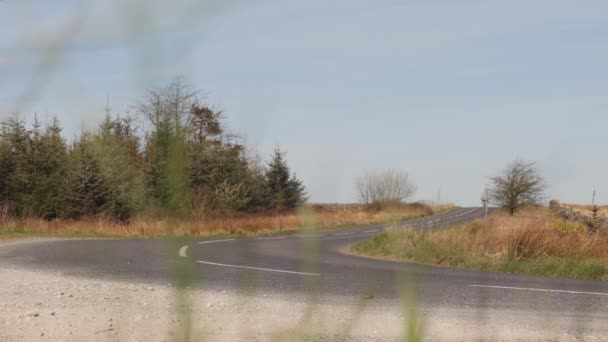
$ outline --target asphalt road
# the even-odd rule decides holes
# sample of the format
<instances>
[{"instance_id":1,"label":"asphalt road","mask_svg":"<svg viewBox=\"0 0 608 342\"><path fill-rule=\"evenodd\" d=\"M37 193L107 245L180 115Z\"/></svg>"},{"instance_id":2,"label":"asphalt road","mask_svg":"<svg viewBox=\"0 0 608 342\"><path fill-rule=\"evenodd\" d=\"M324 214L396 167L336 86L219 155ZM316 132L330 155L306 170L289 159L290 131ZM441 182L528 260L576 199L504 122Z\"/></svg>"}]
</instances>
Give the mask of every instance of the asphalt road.
<instances>
[{"instance_id":1,"label":"asphalt road","mask_svg":"<svg viewBox=\"0 0 608 342\"><path fill-rule=\"evenodd\" d=\"M483 310L505 309L526 312L554 312L608 321L608 283L598 281L583 281L463 270L371 259L344 254L342 250L353 243L370 238L384 228L380 226L369 226L326 232L315 232L303 235L260 238L208 240L126 240L122 239L55 240L15 245L1 254L0 260L20 267L59 270L67 275L138 282L181 284L193 287L232 289L253 293L301 293L319 294L319 300L359 301L373 296L379 302L397 300L403 288L410 289L418 304L433 307L461 307ZM445 226L472 220L484 214L481 208L459 208L443 214L402 223L417 229L438 229Z\"/></svg>"}]
</instances>

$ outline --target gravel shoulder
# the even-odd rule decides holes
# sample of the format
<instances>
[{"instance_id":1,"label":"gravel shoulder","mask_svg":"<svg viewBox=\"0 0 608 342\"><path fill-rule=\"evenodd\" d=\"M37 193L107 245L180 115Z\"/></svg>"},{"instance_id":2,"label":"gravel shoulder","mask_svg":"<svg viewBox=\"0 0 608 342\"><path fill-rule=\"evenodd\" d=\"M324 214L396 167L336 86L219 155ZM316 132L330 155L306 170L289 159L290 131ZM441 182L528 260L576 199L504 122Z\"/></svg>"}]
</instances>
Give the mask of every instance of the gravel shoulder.
<instances>
[{"instance_id":1,"label":"gravel shoulder","mask_svg":"<svg viewBox=\"0 0 608 342\"><path fill-rule=\"evenodd\" d=\"M601 341L608 333L608 326L604 317L577 317L548 312L543 315L533 312L494 310L480 312L474 309L449 307L435 308L418 307L415 319L397 303L367 298L354 305L352 298L317 302L306 295L292 296L256 292L189 289L179 290L171 284L154 285L73 277L54 271L36 271L16 268L2 259L2 251L14 245L33 241L5 241L0 244L0 341L171 341L175 340L236 341L290 341L294 340L327 341L401 341L408 324L412 322L421 329L424 339L429 341L512 340L526 340Z\"/></svg>"}]
</instances>

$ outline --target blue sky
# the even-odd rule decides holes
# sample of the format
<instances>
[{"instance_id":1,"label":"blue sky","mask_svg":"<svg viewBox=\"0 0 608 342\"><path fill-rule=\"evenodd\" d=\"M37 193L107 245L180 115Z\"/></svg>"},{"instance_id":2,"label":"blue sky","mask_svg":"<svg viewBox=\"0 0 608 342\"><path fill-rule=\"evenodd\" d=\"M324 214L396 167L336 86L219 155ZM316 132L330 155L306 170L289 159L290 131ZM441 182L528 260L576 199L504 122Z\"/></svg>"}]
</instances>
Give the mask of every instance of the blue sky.
<instances>
[{"instance_id":1,"label":"blue sky","mask_svg":"<svg viewBox=\"0 0 608 342\"><path fill-rule=\"evenodd\" d=\"M537 161L549 184L548 196L572 202L589 202L593 190L597 188L601 202L608 203L608 166L607 151L608 107L608 3L604 1L379 0L289 1L111 1L107 2L0 0L0 117L17 110L25 117L57 114L70 138L82 127L91 127L103 119L106 93L110 94L113 111L128 112L147 88L164 85L179 74L206 94L208 103L224 110L232 130L245 136L248 145L268 154L277 143L288 152L288 160L307 186L312 201L339 202L354 201L353 179L367 169L406 169L419 186L415 199L436 199L441 188L441 200L463 205L476 205L488 178L501 170L508 161L518 158Z\"/></svg>"}]
</instances>

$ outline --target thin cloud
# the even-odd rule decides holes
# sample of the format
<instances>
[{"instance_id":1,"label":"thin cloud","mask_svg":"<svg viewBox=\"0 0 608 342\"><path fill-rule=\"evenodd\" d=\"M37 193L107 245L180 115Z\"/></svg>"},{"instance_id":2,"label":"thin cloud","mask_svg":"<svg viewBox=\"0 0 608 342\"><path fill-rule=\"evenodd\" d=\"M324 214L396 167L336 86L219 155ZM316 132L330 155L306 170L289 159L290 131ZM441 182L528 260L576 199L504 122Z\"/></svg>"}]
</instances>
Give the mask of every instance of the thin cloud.
<instances>
[{"instance_id":1,"label":"thin cloud","mask_svg":"<svg viewBox=\"0 0 608 342\"><path fill-rule=\"evenodd\" d=\"M153 1L131 0L130 1L83 5L79 9L60 12L55 15L42 18L28 12L28 16L21 23L23 28L20 33L19 44L22 48L45 49L49 43L57 40L65 24L74 13L86 18L81 32L72 39L69 49L101 49L124 45L136 41L150 39L166 33L172 34L187 30L192 30L208 23L214 18L243 1L241 0L225 0L203 1L184 0L170 1Z\"/></svg>"}]
</instances>

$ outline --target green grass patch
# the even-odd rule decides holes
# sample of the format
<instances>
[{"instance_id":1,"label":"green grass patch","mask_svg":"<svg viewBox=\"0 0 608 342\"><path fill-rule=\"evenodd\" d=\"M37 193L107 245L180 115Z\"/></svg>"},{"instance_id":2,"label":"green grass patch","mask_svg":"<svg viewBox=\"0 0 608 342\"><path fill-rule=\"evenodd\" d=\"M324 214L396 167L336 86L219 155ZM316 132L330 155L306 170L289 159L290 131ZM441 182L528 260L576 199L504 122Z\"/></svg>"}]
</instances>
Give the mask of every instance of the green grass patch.
<instances>
[{"instance_id":1,"label":"green grass patch","mask_svg":"<svg viewBox=\"0 0 608 342\"><path fill-rule=\"evenodd\" d=\"M489 270L493 271L515 273L540 275L545 276L574 278L579 279L596 280L604 278L607 274L606 267L601 261L593 260L587 260L580 258L568 258L548 257L547 258L520 260L514 260L497 263L491 266Z\"/></svg>"}]
</instances>

